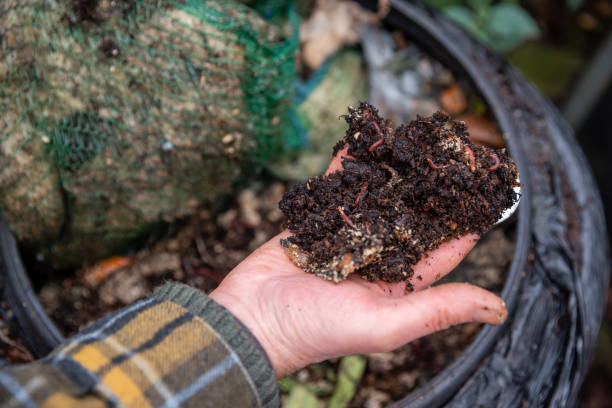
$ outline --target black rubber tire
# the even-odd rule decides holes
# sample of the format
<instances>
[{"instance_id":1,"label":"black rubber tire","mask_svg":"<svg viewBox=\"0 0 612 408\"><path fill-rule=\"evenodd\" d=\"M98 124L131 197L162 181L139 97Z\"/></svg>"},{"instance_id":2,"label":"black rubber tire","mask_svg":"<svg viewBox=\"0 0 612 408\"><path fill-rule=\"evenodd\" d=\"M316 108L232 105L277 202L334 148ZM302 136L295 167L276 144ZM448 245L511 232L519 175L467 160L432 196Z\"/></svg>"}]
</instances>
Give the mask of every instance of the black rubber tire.
<instances>
[{"instance_id":1,"label":"black rubber tire","mask_svg":"<svg viewBox=\"0 0 612 408\"><path fill-rule=\"evenodd\" d=\"M2 282L3 296L13 314L20 333L35 357L41 357L47 354L63 340L63 336L45 312L33 290L19 254L17 244L14 237L2 216L0 214L0 278Z\"/></svg>"}]
</instances>

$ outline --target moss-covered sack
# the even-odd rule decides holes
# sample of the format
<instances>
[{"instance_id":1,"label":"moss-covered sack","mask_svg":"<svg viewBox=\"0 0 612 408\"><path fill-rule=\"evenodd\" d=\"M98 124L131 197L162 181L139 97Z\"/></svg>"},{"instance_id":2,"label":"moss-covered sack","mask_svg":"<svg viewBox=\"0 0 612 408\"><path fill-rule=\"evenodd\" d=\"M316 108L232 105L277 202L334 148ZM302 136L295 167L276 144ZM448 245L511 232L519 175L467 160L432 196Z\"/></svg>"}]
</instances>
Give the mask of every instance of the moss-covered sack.
<instances>
[{"instance_id":1,"label":"moss-covered sack","mask_svg":"<svg viewBox=\"0 0 612 408\"><path fill-rule=\"evenodd\" d=\"M232 186L247 163L261 162L281 148L289 127L287 111L291 104L294 75L293 59L297 46L296 22L290 18L281 23L267 23L257 12L237 2L216 0L137 0L118 2L107 0L3 0L0 7L0 207L19 240L39 252L56 267L66 267L92 261L125 249L127 244L155 226L192 213L196 206L211 202L232 191Z\"/></svg>"}]
</instances>

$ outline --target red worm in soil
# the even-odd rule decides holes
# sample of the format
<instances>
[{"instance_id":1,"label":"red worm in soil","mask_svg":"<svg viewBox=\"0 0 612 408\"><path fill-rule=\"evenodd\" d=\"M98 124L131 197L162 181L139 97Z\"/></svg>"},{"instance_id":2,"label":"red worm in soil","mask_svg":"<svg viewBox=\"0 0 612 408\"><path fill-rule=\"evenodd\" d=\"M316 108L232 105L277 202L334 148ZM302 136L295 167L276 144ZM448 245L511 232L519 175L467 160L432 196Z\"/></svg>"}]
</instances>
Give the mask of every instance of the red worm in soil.
<instances>
[{"instance_id":1,"label":"red worm in soil","mask_svg":"<svg viewBox=\"0 0 612 408\"><path fill-rule=\"evenodd\" d=\"M371 122L380 138L380 139L375 142L370 146L368 150L372 152L384 143L384 136L380 128L380 127L376 121Z\"/></svg>"},{"instance_id":2,"label":"red worm in soil","mask_svg":"<svg viewBox=\"0 0 612 408\"><path fill-rule=\"evenodd\" d=\"M372 152L379 147L384 143L384 138L382 138L378 140L371 145L368 150L370 151L368 152Z\"/></svg>"},{"instance_id":3,"label":"red worm in soil","mask_svg":"<svg viewBox=\"0 0 612 408\"><path fill-rule=\"evenodd\" d=\"M337 207L338 212L339 210L340 215L347 224L353 228L355 228L355 225L345 213L342 208L342 206Z\"/></svg>"},{"instance_id":4,"label":"red worm in soil","mask_svg":"<svg viewBox=\"0 0 612 408\"><path fill-rule=\"evenodd\" d=\"M368 186L368 182L366 181L362 186L357 196L356 197L355 203L355 207L357 207L361 198L361 197L367 188Z\"/></svg>"},{"instance_id":5,"label":"red worm in soil","mask_svg":"<svg viewBox=\"0 0 612 408\"><path fill-rule=\"evenodd\" d=\"M218 273L211 269L204 267L200 267L195 270L197 274L208 277L212 279L218 284L220 284L223 279Z\"/></svg>"},{"instance_id":6,"label":"red worm in soil","mask_svg":"<svg viewBox=\"0 0 612 408\"><path fill-rule=\"evenodd\" d=\"M427 161L431 168L437 170L441 169L446 168L450 165L446 164L448 165L436 165L430 158L426 158Z\"/></svg>"},{"instance_id":7,"label":"red worm in soil","mask_svg":"<svg viewBox=\"0 0 612 408\"><path fill-rule=\"evenodd\" d=\"M490 172L492 172L500 168L500 161L499 157L495 154L490 154L490 157L494 160L494 164L490 167L487 170Z\"/></svg>"},{"instance_id":8,"label":"red worm in soil","mask_svg":"<svg viewBox=\"0 0 612 408\"><path fill-rule=\"evenodd\" d=\"M383 138L384 136L380 128L380 127L376 121L373 121L371 122L374 127L376 131L379 136L379 137Z\"/></svg>"},{"instance_id":9,"label":"red worm in soil","mask_svg":"<svg viewBox=\"0 0 612 408\"><path fill-rule=\"evenodd\" d=\"M468 154L470 161L470 168L473 172L475 169L475 158L473 150L468 146L465 146L464 151Z\"/></svg>"}]
</instances>

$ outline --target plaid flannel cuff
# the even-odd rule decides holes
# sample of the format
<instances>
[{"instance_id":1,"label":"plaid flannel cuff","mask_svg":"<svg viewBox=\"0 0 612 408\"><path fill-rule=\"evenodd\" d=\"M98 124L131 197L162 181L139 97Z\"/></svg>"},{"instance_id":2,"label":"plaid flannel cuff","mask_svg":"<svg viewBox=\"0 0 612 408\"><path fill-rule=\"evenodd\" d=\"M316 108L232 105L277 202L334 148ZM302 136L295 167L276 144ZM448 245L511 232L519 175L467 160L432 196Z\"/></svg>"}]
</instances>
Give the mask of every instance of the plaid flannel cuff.
<instances>
[{"instance_id":1,"label":"plaid flannel cuff","mask_svg":"<svg viewBox=\"0 0 612 408\"><path fill-rule=\"evenodd\" d=\"M237 356L240 362L248 374L252 383L257 391L263 407L275 407L279 405L278 387L275 379L274 372L268 357L258 342L245 325L236 318L225 308L195 288L179 283L168 283L156 290L153 297L158 299L171 301L185 308L203 320L226 342L228 346Z\"/></svg>"}]
</instances>

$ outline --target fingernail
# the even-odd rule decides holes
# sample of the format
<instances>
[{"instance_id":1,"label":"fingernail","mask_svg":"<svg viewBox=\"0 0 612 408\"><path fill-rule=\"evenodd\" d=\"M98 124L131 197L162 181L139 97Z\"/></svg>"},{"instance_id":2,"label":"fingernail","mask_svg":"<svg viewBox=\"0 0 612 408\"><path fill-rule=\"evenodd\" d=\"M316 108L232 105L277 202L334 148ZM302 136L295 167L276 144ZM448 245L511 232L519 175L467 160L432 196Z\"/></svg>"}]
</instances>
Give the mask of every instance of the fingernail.
<instances>
[{"instance_id":1,"label":"fingernail","mask_svg":"<svg viewBox=\"0 0 612 408\"><path fill-rule=\"evenodd\" d=\"M497 325L502 324L505 320L507 316L507 310L502 300L501 309L493 309L487 306L485 306L482 308L475 310L472 315L472 320Z\"/></svg>"},{"instance_id":2,"label":"fingernail","mask_svg":"<svg viewBox=\"0 0 612 408\"><path fill-rule=\"evenodd\" d=\"M499 313L499 318L500 324L502 323L506 320L507 316L508 313L507 308L505 301L502 300L501 303L502 309L500 315Z\"/></svg>"}]
</instances>

